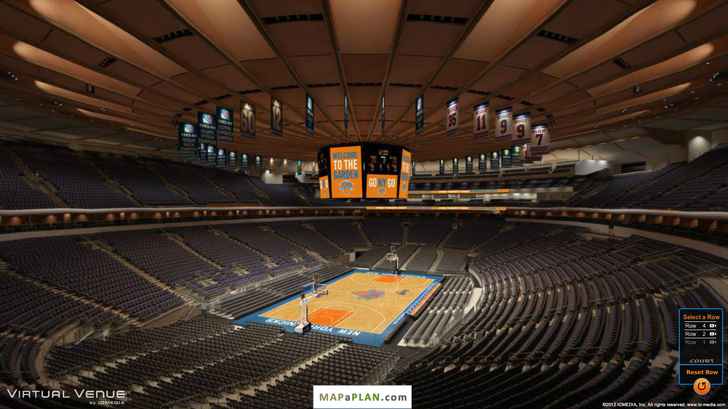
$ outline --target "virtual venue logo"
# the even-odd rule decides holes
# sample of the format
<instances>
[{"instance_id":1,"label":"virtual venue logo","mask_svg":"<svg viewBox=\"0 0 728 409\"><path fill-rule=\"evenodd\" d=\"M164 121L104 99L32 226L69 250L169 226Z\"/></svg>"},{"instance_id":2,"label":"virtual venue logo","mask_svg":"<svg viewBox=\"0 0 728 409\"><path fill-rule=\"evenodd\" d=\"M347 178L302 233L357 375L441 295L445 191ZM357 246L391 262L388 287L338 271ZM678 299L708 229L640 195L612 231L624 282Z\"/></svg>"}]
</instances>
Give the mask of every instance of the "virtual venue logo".
<instances>
[{"instance_id":1,"label":"virtual venue logo","mask_svg":"<svg viewBox=\"0 0 728 409\"><path fill-rule=\"evenodd\" d=\"M33 400L53 400L72 399L86 402L90 405L97 406L109 406L124 405L128 397L128 392L124 390L104 390L82 389L71 389L69 390L6 390L7 395L12 399Z\"/></svg>"}]
</instances>

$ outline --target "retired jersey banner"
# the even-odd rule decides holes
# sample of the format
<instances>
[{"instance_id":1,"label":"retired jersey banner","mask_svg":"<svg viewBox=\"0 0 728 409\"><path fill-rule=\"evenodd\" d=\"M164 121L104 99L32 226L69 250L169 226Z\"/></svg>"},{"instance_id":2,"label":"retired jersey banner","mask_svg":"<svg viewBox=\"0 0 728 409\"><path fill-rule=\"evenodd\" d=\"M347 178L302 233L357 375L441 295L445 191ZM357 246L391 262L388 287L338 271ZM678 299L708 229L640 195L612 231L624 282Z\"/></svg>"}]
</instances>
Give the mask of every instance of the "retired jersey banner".
<instances>
[{"instance_id":1,"label":"retired jersey banner","mask_svg":"<svg viewBox=\"0 0 728 409\"><path fill-rule=\"evenodd\" d=\"M397 175L368 174L367 177L366 198L397 198Z\"/></svg>"},{"instance_id":2,"label":"retired jersey banner","mask_svg":"<svg viewBox=\"0 0 728 409\"><path fill-rule=\"evenodd\" d=\"M540 124L533 127L529 144L527 144L527 156L529 160L540 160L543 155L549 152L550 144L550 136L548 128L544 124Z\"/></svg>"},{"instance_id":3,"label":"retired jersey banner","mask_svg":"<svg viewBox=\"0 0 728 409\"><path fill-rule=\"evenodd\" d=\"M473 134L477 136L487 134L488 130L488 115L489 109L487 103L482 103L477 105L473 109Z\"/></svg>"},{"instance_id":4,"label":"retired jersey banner","mask_svg":"<svg viewBox=\"0 0 728 409\"><path fill-rule=\"evenodd\" d=\"M273 98L271 99L270 118L270 126L272 133L277 135L281 135L283 131L283 122L282 105L279 100Z\"/></svg>"},{"instance_id":5,"label":"retired jersey banner","mask_svg":"<svg viewBox=\"0 0 728 409\"><path fill-rule=\"evenodd\" d=\"M330 147L331 198L362 198L362 175L361 152L361 146L346 146L342 147Z\"/></svg>"},{"instance_id":6,"label":"retired jersey banner","mask_svg":"<svg viewBox=\"0 0 728 409\"><path fill-rule=\"evenodd\" d=\"M421 95L416 98L415 121L416 129L416 133L420 133L424 128L424 97L425 96Z\"/></svg>"},{"instance_id":7,"label":"retired jersey banner","mask_svg":"<svg viewBox=\"0 0 728 409\"><path fill-rule=\"evenodd\" d=\"M232 143L233 141L234 126L233 117L233 112L229 108L221 107L216 107L217 137L218 141Z\"/></svg>"},{"instance_id":8,"label":"retired jersey banner","mask_svg":"<svg viewBox=\"0 0 728 409\"><path fill-rule=\"evenodd\" d=\"M459 120L458 115L458 98L453 98L447 103L446 124L446 132L453 132L457 129Z\"/></svg>"},{"instance_id":9,"label":"retired jersey banner","mask_svg":"<svg viewBox=\"0 0 728 409\"><path fill-rule=\"evenodd\" d=\"M412 159L411 152L405 149L402 149L401 167L400 174L399 197L401 199L408 199L409 187L410 182L413 172Z\"/></svg>"},{"instance_id":10,"label":"retired jersey banner","mask_svg":"<svg viewBox=\"0 0 728 409\"><path fill-rule=\"evenodd\" d=\"M307 94L306 96L305 119L305 126L308 131L312 134L314 133L315 123L314 110L314 106L313 97Z\"/></svg>"},{"instance_id":11,"label":"retired jersey banner","mask_svg":"<svg viewBox=\"0 0 728 409\"><path fill-rule=\"evenodd\" d=\"M329 180L328 176L319 176L319 181L320 199L328 199L331 197L329 184Z\"/></svg>"},{"instance_id":12,"label":"retired jersey banner","mask_svg":"<svg viewBox=\"0 0 728 409\"><path fill-rule=\"evenodd\" d=\"M513 117L510 108L498 111L496 115L496 123L495 136L499 138L510 137L513 133Z\"/></svg>"},{"instance_id":13,"label":"retired jersey banner","mask_svg":"<svg viewBox=\"0 0 728 409\"><path fill-rule=\"evenodd\" d=\"M208 112L204 112L200 111L198 114L198 121L197 128L199 137L201 142L217 144L217 140L216 121L214 116Z\"/></svg>"},{"instance_id":14,"label":"retired jersey banner","mask_svg":"<svg viewBox=\"0 0 728 409\"><path fill-rule=\"evenodd\" d=\"M241 125L240 125L242 137L255 137L256 129L255 122L256 124L256 118L255 107L248 103L244 103L241 108Z\"/></svg>"},{"instance_id":15,"label":"retired jersey banner","mask_svg":"<svg viewBox=\"0 0 728 409\"><path fill-rule=\"evenodd\" d=\"M515 131L513 134L513 141L526 142L530 140L531 130L530 116L526 112L515 117Z\"/></svg>"}]
</instances>

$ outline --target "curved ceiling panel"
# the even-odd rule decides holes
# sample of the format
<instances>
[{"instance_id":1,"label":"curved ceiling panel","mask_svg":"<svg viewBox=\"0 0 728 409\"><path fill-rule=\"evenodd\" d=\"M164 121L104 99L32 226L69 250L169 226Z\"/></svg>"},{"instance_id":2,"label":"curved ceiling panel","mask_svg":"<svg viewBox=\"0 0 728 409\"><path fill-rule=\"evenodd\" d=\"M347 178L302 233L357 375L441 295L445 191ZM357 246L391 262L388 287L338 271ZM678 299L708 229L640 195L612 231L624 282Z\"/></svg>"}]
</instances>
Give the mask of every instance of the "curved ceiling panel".
<instances>
[{"instance_id":1,"label":"curved ceiling panel","mask_svg":"<svg viewBox=\"0 0 728 409\"><path fill-rule=\"evenodd\" d=\"M613 58L636 46L653 38L673 28L714 4L714 0L658 0L658 1L634 14L605 33L570 53L565 57L546 68L544 72L550 75L563 79L585 71Z\"/></svg>"},{"instance_id":2,"label":"curved ceiling panel","mask_svg":"<svg viewBox=\"0 0 728 409\"><path fill-rule=\"evenodd\" d=\"M97 48L139 67L162 78L170 78L176 75L186 72L186 70L168 58L112 23L89 10L82 5L72 0L26 0L30 8L52 24L84 40Z\"/></svg>"}]
</instances>

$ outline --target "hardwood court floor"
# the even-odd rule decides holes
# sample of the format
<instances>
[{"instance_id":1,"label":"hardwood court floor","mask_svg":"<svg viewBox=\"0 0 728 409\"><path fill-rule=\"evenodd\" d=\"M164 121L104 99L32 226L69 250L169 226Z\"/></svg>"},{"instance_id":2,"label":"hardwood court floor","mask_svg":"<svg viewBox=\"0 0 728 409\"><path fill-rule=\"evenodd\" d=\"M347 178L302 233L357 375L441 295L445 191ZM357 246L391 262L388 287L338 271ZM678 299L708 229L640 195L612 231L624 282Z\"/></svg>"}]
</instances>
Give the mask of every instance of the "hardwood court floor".
<instances>
[{"instance_id":1,"label":"hardwood court floor","mask_svg":"<svg viewBox=\"0 0 728 409\"><path fill-rule=\"evenodd\" d=\"M385 331L388 325L434 281L429 278L403 274L398 277L374 272L354 272L327 286L328 294L312 299L309 304L309 321L314 324L379 334ZM296 298L263 314L262 317L293 321L297 321L300 314L300 300Z\"/></svg>"}]
</instances>

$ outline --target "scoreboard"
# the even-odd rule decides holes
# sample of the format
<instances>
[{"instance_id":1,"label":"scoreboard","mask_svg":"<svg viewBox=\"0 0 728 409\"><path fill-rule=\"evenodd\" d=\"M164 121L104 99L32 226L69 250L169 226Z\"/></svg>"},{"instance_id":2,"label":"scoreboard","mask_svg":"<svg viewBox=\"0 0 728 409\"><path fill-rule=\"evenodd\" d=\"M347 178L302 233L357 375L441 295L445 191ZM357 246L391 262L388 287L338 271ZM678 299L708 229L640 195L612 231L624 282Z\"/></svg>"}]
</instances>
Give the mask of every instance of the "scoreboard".
<instances>
[{"instance_id":1,"label":"scoreboard","mask_svg":"<svg viewBox=\"0 0 728 409\"><path fill-rule=\"evenodd\" d=\"M409 186L412 170L411 165L412 157L410 151L400 146L374 143L357 143L326 146L319 151L318 158L320 199L407 199L409 190Z\"/></svg>"}]
</instances>

